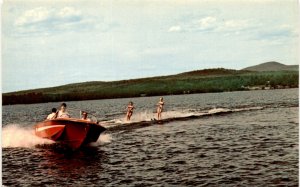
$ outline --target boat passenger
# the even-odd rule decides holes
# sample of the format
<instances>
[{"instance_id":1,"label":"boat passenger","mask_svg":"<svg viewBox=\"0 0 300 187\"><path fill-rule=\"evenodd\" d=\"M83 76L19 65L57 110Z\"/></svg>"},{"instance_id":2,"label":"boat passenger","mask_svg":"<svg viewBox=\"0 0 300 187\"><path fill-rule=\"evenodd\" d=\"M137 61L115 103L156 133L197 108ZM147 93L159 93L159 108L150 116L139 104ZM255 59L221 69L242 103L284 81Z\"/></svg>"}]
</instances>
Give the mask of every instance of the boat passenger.
<instances>
[{"instance_id":1,"label":"boat passenger","mask_svg":"<svg viewBox=\"0 0 300 187\"><path fill-rule=\"evenodd\" d=\"M56 118L57 116L57 109L56 108L52 108L52 113L47 116L47 120L51 120Z\"/></svg>"},{"instance_id":2,"label":"boat passenger","mask_svg":"<svg viewBox=\"0 0 300 187\"><path fill-rule=\"evenodd\" d=\"M58 113L57 118L70 118L70 114L68 113L66 109L67 107L66 103L63 103L62 102L61 107Z\"/></svg>"},{"instance_id":3,"label":"boat passenger","mask_svg":"<svg viewBox=\"0 0 300 187\"><path fill-rule=\"evenodd\" d=\"M157 104L158 108L157 106L157 115L159 121L161 118L161 114L163 111L164 102L162 96Z\"/></svg>"},{"instance_id":4,"label":"boat passenger","mask_svg":"<svg viewBox=\"0 0 300 187\"><path fill-rule=\"evenodd\" d=\"M88 116L87 112L82 112L82 118L81 119L83 120L90 121L92 120L86 117Z\"/></svg>"},{"instance_id":5,"label":"boat passenger","mask_svg":"<svg viewBox=\"0 0 300 187\"><path fill-rule=\"evenodd\" d=\"M129 121L133 113L133 109L136 107L133 106L133 102L130 101L127 107L127 112L126 117L127 121Z\"/></svg>"}]
</instances>

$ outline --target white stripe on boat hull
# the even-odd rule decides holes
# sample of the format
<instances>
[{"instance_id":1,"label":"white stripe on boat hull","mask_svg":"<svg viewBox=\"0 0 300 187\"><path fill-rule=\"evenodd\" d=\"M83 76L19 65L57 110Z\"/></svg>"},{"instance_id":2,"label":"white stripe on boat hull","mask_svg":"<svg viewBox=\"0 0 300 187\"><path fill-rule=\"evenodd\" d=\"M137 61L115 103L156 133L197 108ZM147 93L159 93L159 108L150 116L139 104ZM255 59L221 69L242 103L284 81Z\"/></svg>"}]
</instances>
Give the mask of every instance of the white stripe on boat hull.
<instances>
[{"instance_id":1,"label":"white stripe on boat hull","mask_svg":"<svg viewBox=\"0 0 300 187\"><path fill-rule=\"evenodd\" d=\"M36 131L39 131L37 132L41 131L52 128L61 127L65 127L65 125L50 125L52 126L48 126L40 127L36 128Z\"/></svg>"}]
</instances>

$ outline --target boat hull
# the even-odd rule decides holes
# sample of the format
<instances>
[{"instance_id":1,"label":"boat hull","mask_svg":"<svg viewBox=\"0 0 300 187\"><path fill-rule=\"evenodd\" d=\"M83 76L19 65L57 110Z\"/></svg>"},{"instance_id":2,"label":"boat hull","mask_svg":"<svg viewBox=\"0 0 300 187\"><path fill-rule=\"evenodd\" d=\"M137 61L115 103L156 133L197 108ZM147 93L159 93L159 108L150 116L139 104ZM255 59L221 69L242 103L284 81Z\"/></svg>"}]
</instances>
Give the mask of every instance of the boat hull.
<instances>
[{"instance_id":1,"label":"boat hull","mask_svg":"<svg viewBox=\"0 0 300 187\"><path fill-rule=\"evenodd\" d=\"M37 124L35 127L35 134L40 137L49 139L64 144L73 149L76 149L82 146L82 145L97 141L101 133L105 131L106 129L100 125L96 123L83 120L68 118L60 118L52 120L47 120Z\"/></svg>"}]
</instances>

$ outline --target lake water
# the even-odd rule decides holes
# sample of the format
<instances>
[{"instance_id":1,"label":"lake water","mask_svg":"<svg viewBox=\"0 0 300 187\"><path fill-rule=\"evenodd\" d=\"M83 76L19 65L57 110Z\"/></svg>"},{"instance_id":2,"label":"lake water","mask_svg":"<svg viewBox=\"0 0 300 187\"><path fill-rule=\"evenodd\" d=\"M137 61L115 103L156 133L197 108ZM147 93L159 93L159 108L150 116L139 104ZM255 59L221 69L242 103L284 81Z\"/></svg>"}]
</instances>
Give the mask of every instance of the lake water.
<instances>
[{"instance_id":1,"label":"lake water","mask_svg":"<svg viewBox=\"0 0 300 187\"><path fill-rule=\"evenodd\" d=\"M80 149L74 152L70 152L47 141L34 136L33 125L46 117L52 107L58 107L60 103L51 103L24 105L2 106L2 183L7 186L152 186L298 186L298 89L287 89L283 90L269 90L217 93L165 96L165 110L162 117L166 119L175 119L160 124L139 125L138 121L149 121L155 117L155 105L160 97L147 97L119 99L67 102L69 109L78 108L88 111L95 116L108 128L105 134L101 135L97 143ZM132 118L133 124L124 122L126 108L128 101L133 101L136 108ZM201 115L210 113L214 115Z\"/></svg>"}]
</instances>

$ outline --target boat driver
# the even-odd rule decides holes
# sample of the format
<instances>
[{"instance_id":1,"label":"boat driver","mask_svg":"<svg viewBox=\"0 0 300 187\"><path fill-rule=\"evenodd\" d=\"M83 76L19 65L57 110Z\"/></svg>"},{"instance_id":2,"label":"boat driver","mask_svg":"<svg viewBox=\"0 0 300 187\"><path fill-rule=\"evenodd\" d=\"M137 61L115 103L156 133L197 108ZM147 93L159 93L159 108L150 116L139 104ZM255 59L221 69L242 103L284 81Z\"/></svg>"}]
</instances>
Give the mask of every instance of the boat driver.
<instances>
[{"instance_id":1,"label":"boat driver","mask_svg":"<svg viewBox=\"0 0 300 187\"><path fill-rule=\"evenodd\" d=\"M87 112L82 111L84 112L82 112L82 116L81 120L90 121L92 120L86 117L88 116Z\"/></svg>"}]
</instances>

